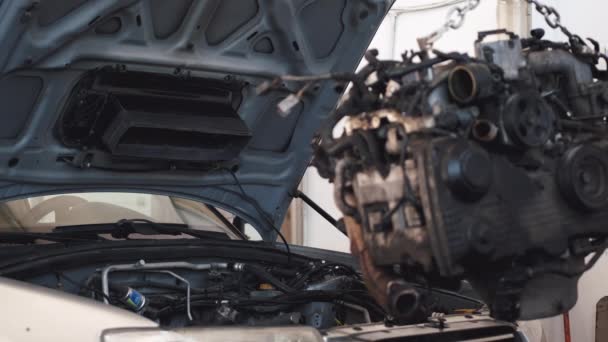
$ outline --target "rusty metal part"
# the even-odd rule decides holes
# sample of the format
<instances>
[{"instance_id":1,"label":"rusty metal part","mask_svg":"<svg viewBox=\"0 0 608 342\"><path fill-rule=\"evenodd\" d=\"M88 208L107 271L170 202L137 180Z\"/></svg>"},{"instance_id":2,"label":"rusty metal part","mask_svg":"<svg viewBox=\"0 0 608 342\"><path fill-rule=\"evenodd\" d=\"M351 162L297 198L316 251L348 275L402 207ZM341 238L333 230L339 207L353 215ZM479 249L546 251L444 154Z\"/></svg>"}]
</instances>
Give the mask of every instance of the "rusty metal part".
<instances>
[{"instance_id":1,"label":"rusty metal part","mask_svg":"<svg viewBox=\"0 0 608 342\"><path fill-rule=\"evenodd\" d=\"M490 69L487 65L479 63L469 63L471 64L455 66L449 73L448 80L448 87L451 97L456 101L462 104L468 104L475 100L489 97L494 94L494 77Z\"/></svg>"},{"instance_id":2,"label":"rusty metal part","mask_svg":"<svg viewBox=\"0 0 608 342\"><path fill-rule=\"evenodd\" d=\"M382 109L377 111L367 113L363 113L348 119L345 124L345 131L347 135L352 135L354 131L363 130L368 130L377 129L381 127L384 121L388 121L390 123L395 123L403 126L406 132L411 133L435 127L435 120L433 116L427 115L428 116L415 117L404 115L398 111L393 109Z\"/></svg>"},{"instance_id":3,"label":"rusty metal part","mask_svg":"<svg viewBox=\"0 0 608 342\"><path fill-rule=\"evenodd\" d=\"M429 244L429 237L421 215L415 204L418 200L418 186L419 182L417 169L419 165L413 160L406 160L403 167L392 164L388 173L384 178L377 170L370 170L359 172L354 176L352 185L357 205L357 210L364 229L363 239L370 249L369 253L375 264L387 266L395 264L418 264L428 270L432 268L432 255Z\"/></svg>"},{"instance_id":4,"label":"rusty metal part","mask_svg":"<svg viewBox=\"0 0 608 342\"><path fill-rule=\"evenodd\" d=\"M364 234L362 230L362 226L353 218L349 216L345 216L344 221L351 243L351 252L359 261L364 280L370 293L379 304L387 310L389 301L387 289L390 282L399 280L397 276L392 276L387 272L377 267L373 262L370 252L365 243Z\"/></svg>"},{"instance_id":5,"label":"rusty metal part","mask_svg":"<svg viewBox=\"0 0 608 342\"><path fill-rule=\"evenodd\" d=\"M419 305L419 295L417 291L401 279L376 265L373 261L370 251L366 245L362 226L352 217L345 216L344 221L351 243L351 252L359 261L364 280L369 291L378 304L385 308L392 315L406 316L415 312Z\"/></svg>"},{"instance_id":6,"label":"rusty metal part","mask_svg":"<svg viewBox=\"0 0 608 342\"><path fill-rule=\"evenodd\" d=\"M420 304L421 297L418 291L409 284L403 280L396 280L389 283L387 288L388 306L388 311L399 317L412 317L416 311L417 312L421 305Z\"/></svg>"},{"instance_id":7,"label":"rusty metal part","mask_svg":"<svg viewBox=\"0 0 608 342\"><path fill-rule=\"evenodd\" d=\"M494 141L499 133L499 128L492 122L488 120L477 120L473 126L472 133L473 137L480 141L487 142Z\"/></svg>"}]
</instances>

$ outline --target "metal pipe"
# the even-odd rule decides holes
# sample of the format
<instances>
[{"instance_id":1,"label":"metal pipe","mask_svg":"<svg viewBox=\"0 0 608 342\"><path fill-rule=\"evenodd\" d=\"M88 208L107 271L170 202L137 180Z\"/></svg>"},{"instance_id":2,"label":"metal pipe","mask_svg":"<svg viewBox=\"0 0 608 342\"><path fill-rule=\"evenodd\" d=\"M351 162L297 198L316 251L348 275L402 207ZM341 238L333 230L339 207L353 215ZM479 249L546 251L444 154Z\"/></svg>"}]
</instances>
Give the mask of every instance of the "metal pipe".
<instances>
[{"instance_id":1,"label":"metal pipe","mask_svg":"<svg viewBox=\"0 0 608 342\"><path fill-rule=\"evenodd\" d=\"M469 103L477 99L486 98L494 94L493 84L494 82L492 73L488 66L478 63L469 63L471 64L459 65L451 70L448 77L448 89L450 94L453 99L460 103Z\"/></svg>"},{"instance_id":2,"label":"metal pipe","mask_svg":"<svg viewBox=\"0 0 608 342\"><path fill-rule=\"evenodd\" d=\"M214 270L224 270L228 269L229 265L228 263L217 263L195 264L184 262L169 262L153 263L147 264L143 259L134 264L110 265L101 270L102 291L104 294L104 303L109 304L108 298L109 296L109 273L119 271L139 271L154 270L179 269L187 269L199 271Z\"/></svg>"},{"instance_id":3,"label":"metal pipe","mask_svg":"<svg viewBox=\"0 0 608 342\"><path fill-rule=\"evenodd\" d=\"M351 251L353 255L359 259L361 270L369 292L379 305L386 309L390 315L401 317L407 317L419 309L419 297L415 289L411 288L402 280L382 267L378 267L374 262L370 251L366 246L362 226L358 223L351 216L346 216L344 219L351 242Z\"/></svg>"},{"instance_id":4,"label":"metal pipe","mask_svg":"<svg viewBox=\"0 0 608 342\"><path fill-rule=\"evenodd\" d=\"M404 317L410 317L420 308L420 294L414 287L402 280L398 279L389 282L387 286L388 306L390 312L395 312Z\"/></svg>"},{"instance_id":5,"label":"metal pipe","mask_svg":"<svg viewBox=\"0 0 608 342\"><path fill-rule=\"evenodd\" d=\"M349 308L353 310L361 312L363 315L366 323L372 323L371 317L368 310L362 306L342 301L336 301L336 303Z\"/></svg>"},{"instance_id":6,"label":"metal pipe","mask_svg":"<svg viewBox=\"0 0 608 342\"><path fill-rule=\"evenodd\" d=\"M168 274L182 282L186 284L186 308L188 319L192 322L193 318L191 311L191 287L190 282L186 279L171 271L166 270L162 270L160 271L149 271L152 272L157 273Z\"/></svg>"},{"instance_id":7,"label":"metal pipe","mask_svg":"<svg viewBox=\"0 0 608 342\"><path fill-rule=\"evenodd\" d=\"M491 142L498 136L499 130L497 126L492 122L488 120L481 119L474 122L472 133L475 138L481 141L487 142Z\"/></svg>"},{"instance_id":8,"label":"metal pipe","mask_svg":"<svg viewBox=\"0 0 608 342\"><path fill-rule=\"evenodd\" d=\"M523 0L503 0L498 1L497 10L497 16L498 26L516 34L521 37L529 37L529 33L531 29L531 17L529 9L529 4Z\"/></svg>"},{"instance_id":9,"label":"metal pipe","mask_svg":"<svg viewBox=\"0 0 608 342\"><path fill-rule=\"evenodd\" d=\"M570 321L569 312L567 312L563 314L564 334L565 342L571 342L571 336Z\"/></svg>"},{"instance_id":10,"label":"metal pipe","mask_svg":"<svg viewBox=\"0 0 608 342\"><path fill-rule=\"evenodd\" d=\"M335 227L338 228L338 224L337 220L332 217L329 213L322 208L309 197L301 191L297 190L294 194L294 198L299 198L314 210L320 215L328 222Z\"/></svg>"},{"instance_id":11,"label":"metal pipe","mask_svg":"<svg viewBox=\"0 0 608 342\"><path fill-rule=\"evenodd\" d=\"M558 73L564 76L566 80L567 90L576 114L581 116L590 112L588 100L576 97L580 92L579 84L590 84L593 80L592 67L565 50L557 50L530 52L527 59L530 67L536 74Z\"/></svg>"}]
</instances>

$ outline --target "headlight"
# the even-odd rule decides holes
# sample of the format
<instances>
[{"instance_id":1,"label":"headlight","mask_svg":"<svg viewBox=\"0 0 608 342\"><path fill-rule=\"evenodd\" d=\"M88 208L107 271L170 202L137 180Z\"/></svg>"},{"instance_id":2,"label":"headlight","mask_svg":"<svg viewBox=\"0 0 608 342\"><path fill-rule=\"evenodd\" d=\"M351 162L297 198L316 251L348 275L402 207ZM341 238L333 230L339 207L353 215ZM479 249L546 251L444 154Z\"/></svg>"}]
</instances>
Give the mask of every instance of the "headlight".
<instances>
[{"instance_id":1,"label":"headlight","mask_svg":"<svg viewBox=\"0 0 608 342\"><path fill-rule=\"evenodd\" d=\"M300 326L298 327L278 327L256 328L252 327L238 328L189 328L172 331L168 331L154 328L150 329L117 329L105 331L102 335L102 342L193 342L197 341L214 342L234 341L237 342L285 342L289 341L308 342L322 342L323 340L320 334L315 328Z\"/></svg>"},{"instance_id":2,"label":"headlight","mask_svg":"<svg viewBox=\"0 0 608 342\"><path fill-rule=\"evenodd\" d=\"M125 329L113 329L102 332L102 336L101 341L106 342L135 342L133 341L142 342L192 342L194 340L175 332L163 330L155 328L129 328Z\"/></svg>"}]
</instances>

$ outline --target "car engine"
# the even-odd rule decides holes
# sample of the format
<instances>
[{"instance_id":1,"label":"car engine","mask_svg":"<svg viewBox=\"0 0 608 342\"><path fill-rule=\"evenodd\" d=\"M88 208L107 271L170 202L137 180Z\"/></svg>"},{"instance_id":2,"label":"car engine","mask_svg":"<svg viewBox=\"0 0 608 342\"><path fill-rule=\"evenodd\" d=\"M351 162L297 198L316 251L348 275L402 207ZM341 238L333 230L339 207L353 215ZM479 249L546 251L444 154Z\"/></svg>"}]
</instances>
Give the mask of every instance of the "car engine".
<instances>
[{"instance_id":1,"label":"car engine","mask_svg":"<svg viewBox=\"0 0 608 342\"><path fill-rule=\"evenodd\" d=\"M380 61L375 50L366 54L368 65L355 74L324 76L337 82L339 92L347 83L353 83L346 97L319 135L314 163L321 175L335 183L335 201L345 216L344 222L372 294L392 315L408 316L418 304L418 294L408 284L412 282L447 285L467 278L489 305L494 317L505 320L533 319L555 315L568 310L577 300L578 278L595 263L607 246L605 223L608 219L608 74L598 66L605 59L595 41L572 36L568 44L544 40L544 30L538 29L525 39L504 30L481 32L475 44L475 58L466 54L424 50L402 54L402 61Z\"/></svg>"}]
</instances>

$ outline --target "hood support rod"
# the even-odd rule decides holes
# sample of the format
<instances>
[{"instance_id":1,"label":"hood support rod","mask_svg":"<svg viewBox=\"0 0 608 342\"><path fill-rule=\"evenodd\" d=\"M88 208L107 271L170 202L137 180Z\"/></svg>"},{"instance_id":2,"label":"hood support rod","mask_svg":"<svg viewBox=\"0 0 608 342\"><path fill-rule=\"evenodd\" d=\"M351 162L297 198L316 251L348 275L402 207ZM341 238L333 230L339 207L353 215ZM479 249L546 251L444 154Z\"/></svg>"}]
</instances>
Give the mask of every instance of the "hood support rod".
<instances>
[{"instance_id":1,"label":"hood support rod","mask_svg":"<svg viewBox=\"0 0 608 342\"><path fill-rule=\"evenodd\" d=\"M295 198L299 198L310 207L320 215L328 222L337 229L345 235L347 235L343 224L341 224L341 220L339 221L333 218L332 216L309 197L300 190L296 190L291 197Z\"/></svg>"}]
</instances>

